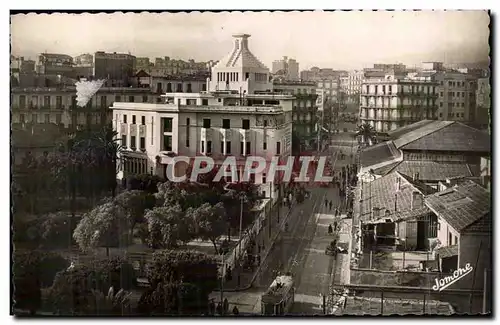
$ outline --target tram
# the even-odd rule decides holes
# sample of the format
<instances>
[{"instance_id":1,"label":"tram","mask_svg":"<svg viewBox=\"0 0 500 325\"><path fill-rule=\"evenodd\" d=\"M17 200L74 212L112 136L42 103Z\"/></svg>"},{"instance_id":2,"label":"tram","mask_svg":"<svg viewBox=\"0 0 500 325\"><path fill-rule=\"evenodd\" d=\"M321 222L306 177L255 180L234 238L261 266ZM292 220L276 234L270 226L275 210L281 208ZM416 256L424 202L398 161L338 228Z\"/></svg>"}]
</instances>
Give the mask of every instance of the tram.
<instances>
[{"instance_id":1,"label":"tram","mask_svg":"<svg viewBox=\"0 0 500 325\"><path fill-rule=\"evenodd\" d=\"M276 278L266 292L262 295L261 300L261 307L262 315L267 316L276 316L285 315L289 312L293 305L294 301L294 296L295 292L294 283L292 276L288 275L281 275Z\"/></svg>"}]
</instances>

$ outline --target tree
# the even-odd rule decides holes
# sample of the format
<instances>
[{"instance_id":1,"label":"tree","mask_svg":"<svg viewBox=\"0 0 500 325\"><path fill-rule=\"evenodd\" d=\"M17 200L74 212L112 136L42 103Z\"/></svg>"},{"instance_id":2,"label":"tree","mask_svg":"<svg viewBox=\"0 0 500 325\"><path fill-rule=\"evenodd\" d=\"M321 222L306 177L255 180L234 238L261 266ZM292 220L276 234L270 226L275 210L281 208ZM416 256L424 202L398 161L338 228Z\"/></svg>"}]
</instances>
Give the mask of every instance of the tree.
<instances>
[{"instance_id":1,"label":"tree","mask_svg":"<svg viewBox=\"0 0 500 325\"><path fill-rule=\"evenodd\" d=\"M202 253L193 251L165 250L153 252L153 258L148 271L148 278L152 288L144 294L139 303L143 312L152 312L147 307L148 304L157 313L167 314L178 312L190 313L194 315L203 313L207 310L209 294L218 286L218 267L217 262L214 258ZM183 288L179 293L179 286Z\"/></svg>"},{"instance_id":2,"label":"tree","mask_svg":"<svg viewBox=\"0 0 500 325\"><path fill-rule=\"evenodd\" d=\"M14 255L13 276L15 308L29 310L32 315L41 307L41 288L50 287L57 273L58 272L68 267L70 263L60 255L53 253L23 252L16 252Z\"/></svg>"},{"instance_id":3,"label":"tree","mask_svg":"<svg viewBox=\"0 0 500 325\"><path fill-rule=\"evenodd\" d=\"M119 206L114 201L110 201L98 206L89 212L85 214L74 231L73 237L83 251L87 251L93 248L100 247L106 247L107 256L109 256L109 248L117 246L122 243L128 244L129 224Z\"/></svg>"},{"instance_id":4,"label":"tree","mask_svg":"<svg viewBox=\"0 0 500 325\"><path fill-rule=\"evenodd\" d=\"M219 203L213 206L208 203L206 203L197 208L191 208L186 211L186 216L194 222L196 230L196 235L203 240L210 240L214 247L216 255L218 254L217 241L224 233L226 231L227 227L226 217L223 203Z\"/></svg>"},{"instance_id":5,"label":"tree","mask_svg":"<svg viewBox=\"0 0 500 325\"><path fill-rule=\"evenodd\" d=\"M66 315L84 315L96 311L96 292L108 293L110 287L129 290L136 285L136 277L135 272L131 264L120 258L112 259L97 259L88 261L84 264L77 264L58 273L55 278L49 292L48 299L53 309L57 314Z\"/></svg>"},{"instance_id":6,"label":"tree","mask_svg":"<svg viewBox=\"0 0 500 325\"><path fill-rule=\"evenodd\" d=\"M158 190L158 184L162 182L157 175L141 174L139 175L132 175L128 177L126 181L128 190L138 190L145 191L151 193L156 193Z\"/></svg>"},{"instance_id":7,"label":"tree","mask_svg":"<svg viewBox=\"0 0 500 325\"><path fill-rule=\"evenodd\" d=\"M358 126L358 128L357 135L361 136L361 143L366 144L370 145L374 142L376 133L374 129L370 124L366 123L363 124Z\"/></svg>"},{"instance_id":8,"label":"tree","mask_svg":"<svg viewBox=\"0 0 500 325\"><path fill-rule=\"evenodd\" d=\"M148 231L149 235L148 242L151 248L177 248L181 242L188 242L192 237L192 224L188 218L186 218L179 205L170 206L157 207L147 212L145 216L148 224Z\"/></svg>"},{"instance_id":9,"label":"tree","mask_svg":"<svg viewBox=\"0 0 500 325\"><path fill-rule=\"evenodd\" d=\"M119 209L118 211L124 214L124 219L128 222L129 234L129 242L131 242L133 238L133 232L136 224L145 222L144 215L145 211L154 207L156 200L152 194L148 192L137 190L132 190L130 191L124 191L114 198L114 200Z\"/></svg>"},{"instance_id":10,"label":"tree","mask_svg":"<svg viewBox=\"0 0 500 325\"><path fill-rule=\"evenodd\" d=\"M74 242L73 236L72 235L76 227L77 222L82 218L73 218L66 213L60 212L58 213L51 213L41 218L39 227L40 235L40 244L45 248L68 248L72 246Z\"/></svg>"},{"instance_id":11,"label":"tree","mask_svg":"<svg viewBox=\"0 0 500 325\"><path fill-rule=\"evenodd\" d=\"M189 283L177 282L171 283L160 283L155 287L151 287L146 290L140 298L137 307L137 312L142 315L169 315L169 316L182 314L189 315L195 315L205 313L206 306L198 305L198 300L200 295L198 287Z\"/></svg>"}]
</instances>

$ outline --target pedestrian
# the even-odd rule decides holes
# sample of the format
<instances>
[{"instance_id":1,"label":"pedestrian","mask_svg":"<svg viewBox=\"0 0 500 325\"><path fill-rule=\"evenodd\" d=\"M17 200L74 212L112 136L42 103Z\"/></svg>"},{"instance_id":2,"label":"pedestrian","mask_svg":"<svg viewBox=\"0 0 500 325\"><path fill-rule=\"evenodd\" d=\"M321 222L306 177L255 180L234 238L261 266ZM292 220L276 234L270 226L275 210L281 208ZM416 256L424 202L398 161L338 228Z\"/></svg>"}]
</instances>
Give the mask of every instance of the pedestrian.
<instances>
[{"instance_id":1,"label":"pedestrian","mask_svg":"<svg viewBox=\"0 0 500 325\"><path fill-rule=\"evenodd\" d=\"M224 313L227 313L229 309L229 303L226 297L225 299L224 297L223 306Z\"/></svg>"},{"instance_id":2,"label":"pedestrian","mask_svg":"<svg viewBox=\"0 0 500 325\"><path fill-rule=\"evenodd\" d=\"M331 200L329 203L329 210L332 211L332 208L333 204Z\"/></svg>"},{"instance_id":3,"label":"pedestrian","mask_svg":"<svg viewBox=\"0 0 500 325\"><path fill-rule=\"evenodd\" d=\"M222 305L220 301L217 305L216 310L217 314L222 315Z\"/></svg>"},{"instance_id":4,"label":"pedestrian","mask_svg":"<svg viewBox=\"0 0 500 325\"><path fill-rule=\"evenodd\" d=\"M239 314L239 310L238 310L237 306L234 306L234 307L232 311L234 315L238 315Z\"/></svg>"},{"instance_id":5,"label":"pedestrian","mask_svg":"<svg viewBox=\"0 0 500 325\"><path fill-rule=\"evenodd\" d=\"M331 234L333 233L332 225L330 224L328 227L328 233Z\"/></svg>"},{"instance_id":6,"label":"pedestrian","mask_svg":"<svg viewBox=\"0 0 500 325\"><path fill-rule=\"evenodd\" d=\"M334 224L334 229L336 232L337 228L337 221L335 221Z\"/></svg>"},{"instance_id":7,"label":"pedestrian","mask_svg":"<svg viewBox=\"0 0 500 325\"><path fill-rule=\"evenodd\" d=\"M226 269L226 279L227 281L231 281L232 279L232 270L231 266L228 266Z\"/></svg>"},{"instance_id":8,"label":"pedestrian","mask_svg":"<svg viewBox=\"0 0 500 325\"><path fill-rule=\"evenodd\" d=\"M216 308L215 303L213 297L210 301L209 306L209 312L211 315L215 314Z\"/></svg>"},{"instance_id":9,"label":"pedestrian","mask_svg":"<svg viewBox=\"0 0 500 325\"><path fill-rule=\"evenodd\" d=\"M329 207L328 206L328 201L329 200L325 199L325 208Z\"/></svg>"},{"instance_id":10,"label":"pedestrian","mask_svg":"<svg viewBox=\"0 0 500 325\"><path fill-rule=\"evenodd\" d=\"M261 262L261 258L259 254L257 257L257 266L259 266Z\"/></svg>"}]
</instances>

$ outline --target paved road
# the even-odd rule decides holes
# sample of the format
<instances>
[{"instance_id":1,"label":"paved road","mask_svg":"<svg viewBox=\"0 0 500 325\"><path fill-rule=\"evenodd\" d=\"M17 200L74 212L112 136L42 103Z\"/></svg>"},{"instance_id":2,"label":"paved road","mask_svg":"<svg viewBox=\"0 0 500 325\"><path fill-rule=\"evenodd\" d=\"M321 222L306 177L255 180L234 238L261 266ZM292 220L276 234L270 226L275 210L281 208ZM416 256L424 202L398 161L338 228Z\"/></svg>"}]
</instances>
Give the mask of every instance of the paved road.
<instances>
[{"instance_id":1,"label":"paved road","mask_svg":"<svg viewBox=\"0 0 500 325\"><path fill-rule=\"evenodd\" d=\"M260 298L279 272L291 271L295 279L296 295L291 314L305 314L309 315L322 314L322 299L321 294L328 294L332 281L335 277L337 284L341 280L343 261L337 263L334 257L325 254L326 247L332 241L332 236L328 234L328 225L334 223L334 217L331 211L324 204L325 199L333 201L333 206L338 206L340 202L337 188L320 188L311 188L311 197L301 204L297 204L292 211L288 225L288 231L282 233L267 258L263 263L262 270L257 277L251 290L227 293L223 296L228 299L231 307L237 305L240 312L260 314ZM342 221L342 237L349 236L350 232L347 221ZM213 294L214 299L219 300L220 294Z\"/></svg>"}]
</instances>

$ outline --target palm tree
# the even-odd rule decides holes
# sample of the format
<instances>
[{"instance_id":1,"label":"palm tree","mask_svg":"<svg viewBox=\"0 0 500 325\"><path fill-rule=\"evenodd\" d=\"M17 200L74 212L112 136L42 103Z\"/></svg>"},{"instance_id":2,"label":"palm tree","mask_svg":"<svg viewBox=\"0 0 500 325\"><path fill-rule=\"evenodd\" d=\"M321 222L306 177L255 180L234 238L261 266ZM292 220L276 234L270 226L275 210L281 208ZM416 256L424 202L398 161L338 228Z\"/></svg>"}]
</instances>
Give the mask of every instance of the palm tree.
<instances>
[{"instance_id":1,"label":"palm tree","mask_svg":"<svg viewBox=\"0 0 500 325\"><path fill-rule=\"evenodd\" d=\"M373 127L369 124L368 123L364 123L364 124L358 126L358 130L355 135L361 136L361 143L364 144L372 145L375 139L376 132Z\"/></svg>"}]
</instances>

